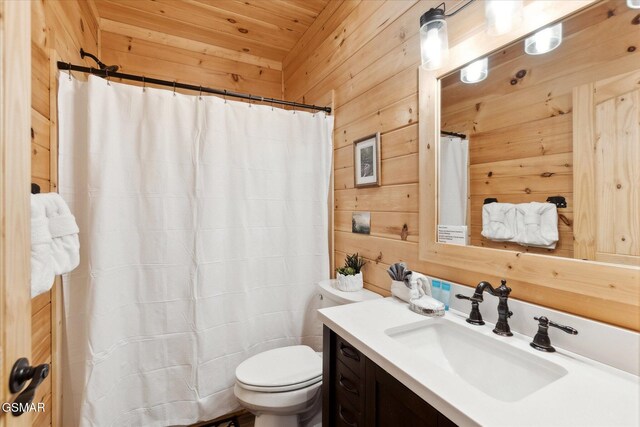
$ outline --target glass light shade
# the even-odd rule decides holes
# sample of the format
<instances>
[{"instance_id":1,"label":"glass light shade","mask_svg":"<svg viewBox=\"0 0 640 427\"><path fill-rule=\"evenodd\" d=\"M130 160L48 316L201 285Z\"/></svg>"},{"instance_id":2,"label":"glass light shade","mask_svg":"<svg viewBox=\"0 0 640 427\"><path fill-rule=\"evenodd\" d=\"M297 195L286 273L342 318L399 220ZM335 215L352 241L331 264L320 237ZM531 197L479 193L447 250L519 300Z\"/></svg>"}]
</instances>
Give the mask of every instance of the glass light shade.
<instances>
[{"instance_id":1,"label":"glass light shade","mask_svg":"<svg viewBox=\"0 0 640 427\"><path fill-rule=\"evenodd\" d=\"M488 33L492 35L501 35L510 31L522 22L523 18L523 0L486 0L485 5L486 28Z\"/></svg>"},{"instance_id":2,"label":"glass light shade","mask_svg":"<svg viewBox=\"0 0 640 427\"><path fill-rule=\"evenodd\" d=\"M540 55L551 51L557 48L562 43L562 23L557 23L559 24L542 29L531 36L525 39L525 52L530 55Z\"/></svg>"},{"instance_id":3,"label":"glass light shade","mask_svg":"<svg viewBox=\"0 0 640 427\"><path fill-rule=\"evenodd\" d=\"M486 79L488 75L488 59L487 57L477 60L460 70L460 80L464 83L470 84L475 83L482 81Z\"/></svg>"},{"instance_id":4,"label":"glass light shade","mask_svg":"<svg viewBox=\"0 0 640 427\"><path fill-rule=\"evenodd\" d=\"M447 57L448 51L448 45L447 24L444 19L435 19L423 24L420 29L420 38L422 65L426 70L434 70L440 68Z\"/></svg>"},{"instance_id":5,"label":"glass light shade","mask_svg":"<svg viewBox=\"0 0 640 427\"><path fill-rule=\"evenodd\" d=\"M640 9L640 0L627 0L627 5L629 8L636 9Z\"/></svg>"}]
</instances>

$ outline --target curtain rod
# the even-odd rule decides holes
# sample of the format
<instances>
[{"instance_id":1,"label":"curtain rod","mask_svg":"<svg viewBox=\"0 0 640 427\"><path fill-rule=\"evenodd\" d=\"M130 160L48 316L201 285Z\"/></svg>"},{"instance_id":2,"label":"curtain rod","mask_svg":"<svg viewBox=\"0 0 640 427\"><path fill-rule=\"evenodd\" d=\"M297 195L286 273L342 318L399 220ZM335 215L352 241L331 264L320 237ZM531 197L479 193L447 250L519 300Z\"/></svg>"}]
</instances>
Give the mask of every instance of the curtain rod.
<instances>
[{"instance_id":1,"label":"curtain rod","mask_svg":"<svg viewBox=\"0 0 640 427\"><path fill-rule=\"evenodd\" d=\"M331 113L331 108L289 101L246 94L225 90L216 89L176 82L123 73L115 72L110 72L107 70L90 67L81 66L58 61L57 66L59 70L66 70L87 73L102 77L109 77L135 81L157 85L190 90L230 97L238 98L294 107L320 111Z\"/></svg>"}]
</instances>

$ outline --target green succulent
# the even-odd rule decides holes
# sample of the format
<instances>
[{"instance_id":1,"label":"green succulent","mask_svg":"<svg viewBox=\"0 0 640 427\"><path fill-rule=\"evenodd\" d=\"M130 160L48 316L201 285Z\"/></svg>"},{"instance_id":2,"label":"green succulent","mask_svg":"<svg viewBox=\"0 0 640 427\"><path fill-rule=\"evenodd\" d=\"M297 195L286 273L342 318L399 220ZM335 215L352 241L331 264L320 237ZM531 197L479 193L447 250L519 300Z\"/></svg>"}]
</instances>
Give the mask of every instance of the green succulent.
<instances>
[{"instance_id":1,"label":"green succulent","mask_svg":"<svg viewBox=\"0 0 640 427\"><path fill-rule=\"evenodd\" d=\"M357 274L353 268L349 267L341 267L335 270L341 274L346 276L349 275L355 275Z\"/></svg>"},{"instance_id":2,"label":"green succulent","mask_svg":"<svg viewBox=\"0 0 640 427\"><path fill-rule=\"evenodd\" d=\"M341 267L335 270L342 275L355 275L361 272L362 267L366 264L367 261L357 253L351 255L347 255L345 259L345 263L344 267Z\"/></svg>"}]
</instances>

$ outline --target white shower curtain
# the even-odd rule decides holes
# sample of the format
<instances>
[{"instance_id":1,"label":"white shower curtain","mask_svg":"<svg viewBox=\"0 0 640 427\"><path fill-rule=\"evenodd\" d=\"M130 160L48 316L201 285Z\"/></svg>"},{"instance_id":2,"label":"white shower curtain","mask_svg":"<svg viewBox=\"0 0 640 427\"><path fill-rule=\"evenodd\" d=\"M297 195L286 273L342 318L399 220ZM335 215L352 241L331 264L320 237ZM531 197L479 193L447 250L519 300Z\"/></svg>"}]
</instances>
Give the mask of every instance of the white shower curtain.
<instances>
[{"instance_id":1,"label":"white shower curtain","mask_svg":"<svg viewBox=\"0 0 640 427\"><path fill-rule=\"evenodd\" d=\"M464 140L458 137L452 137L449 136L440 138L439 199L439 213L438 224L442 225L465 226L467 222L468 175L468 140Z\"/></svg>"},{"instance_id":2,"label":"white shower curtain","mask_svg":"<svg viewBox=\"0 0 640 427\"><path fill-rule=\"evenodd\" d=\"M81 265L64 279L64 346L63 350L64 426L155 426L182 425L213 418L239 408L233 393L236 366L249 356L271 348L301 343L320 346L320 326L315 319L314 283L329 277L327 201L331 163L333 118L321 113L294 112L209 97L187 96L163 90L119 84L92 76L86 83L61 75L59 79L59 190L77 218L80 229Z\"/></svg>"}]
</instances>

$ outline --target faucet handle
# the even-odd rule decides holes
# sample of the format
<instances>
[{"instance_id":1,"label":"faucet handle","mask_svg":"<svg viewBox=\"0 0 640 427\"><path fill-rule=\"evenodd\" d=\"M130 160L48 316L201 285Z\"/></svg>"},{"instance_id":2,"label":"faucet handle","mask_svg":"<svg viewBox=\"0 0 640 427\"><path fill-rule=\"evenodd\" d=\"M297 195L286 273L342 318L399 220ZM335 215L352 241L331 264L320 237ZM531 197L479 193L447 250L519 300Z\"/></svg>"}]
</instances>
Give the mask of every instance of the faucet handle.
<instances>
[{"instance_id":1,"label":"faucet handle","mask_svg":"<svg viewBox=\"0 0 640 427\"><path fill-rule=\"evenodd\" d=\"M467 300L471 301L471 305L472 307L469 316L466 320L468 323L476 325L484 325L485 323L482 318L482 316L479 310L479 303L483 302L483 299L474 297L475 295L471 297L461 294L455 294L456 298L461 299Z\"/></svg>"},{"instance_id":2,"label":"faucet handle","mask_svg":"<svg viewBox=\"0 0 640 427\"><path fill-rule=\"evenodd\" d=\"M579 332L574 328L556 323L548 320L546 316L541 316L533 318L539 322L538 326L538 330L533 340L530 344L532 347L538 350L548 352L555 352L555 348L551 345L548 330L549 326L557 328L565 332L576 336Z\"/></svg>"},{"instance_id":3,"label":"faucet handle","mask_svg":"<svg viewBox=\"0 0 640 427\"><path fill-rule=\"evenodd\" d=\"M545 323L549 326L551 326L561 330L572 335L577 335L578 331L574 328L567 326L558 324L554 322L549 320L546 317L542 316L540 317L534 317L534 320L538 320L540 325L541 324Z\"/></svg>"},{"instance_id":4,"label":"faucet handle","mask_svg":"<svg viewBox=\"0 0 640 427\"><path fill-rule=\"evenodd\" d=\"M456 294L455 297L459 299L470 300L468 301L479 303L483 302L483 300L481 299L476 298L472 296L472 297L467 296L462 294Z\"/></svg>"}]
</instances>

